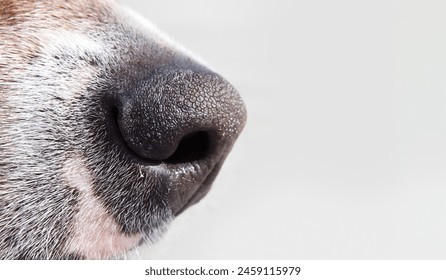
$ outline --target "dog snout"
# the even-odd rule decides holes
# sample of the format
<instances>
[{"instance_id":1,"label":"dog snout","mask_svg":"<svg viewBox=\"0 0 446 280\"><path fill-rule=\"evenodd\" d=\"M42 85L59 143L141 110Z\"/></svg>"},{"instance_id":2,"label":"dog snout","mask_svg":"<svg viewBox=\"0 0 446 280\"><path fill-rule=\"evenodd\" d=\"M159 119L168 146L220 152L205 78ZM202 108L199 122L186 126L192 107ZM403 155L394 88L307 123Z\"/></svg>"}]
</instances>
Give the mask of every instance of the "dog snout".
<instances>
[{"instance_id":1,"label":"dog snout","mask_svg":"<svg viewBox=\"0 0 446 280\"><path fill-rule=\"evenodd\" d=\"M157 163L177 164L198 161L202 159L214 160L231 147L245 123L246 113L244 105L237 92L229 83L218 75L210 71L184 68L180 69L171 68L158 71L144 78L134 90L120 96L117 108L117 120L122 137L129 148L134 154L148 162Z\"/></svg>"},{"instance_id":2,"label":"dog snout","mask_svg":"<svg viewBox=\"0 0 446 280\"><path fill-rule=\"evenodd\" d=\"M246 119L246 108L236 89L222 77L204 67L192 63L190 68L181 64L152 70L148 73L139 73L136 79L126 83L122 90L118 90L108 102L111 112L109 122L116 124L114 141L121 143L127 158L142 170L152 174L156 172L159 181L168 191L169 206L173 214L178 214L191 205L199 201L208 191L222 164L244 126Z\"/></svg>"}]
</instances>

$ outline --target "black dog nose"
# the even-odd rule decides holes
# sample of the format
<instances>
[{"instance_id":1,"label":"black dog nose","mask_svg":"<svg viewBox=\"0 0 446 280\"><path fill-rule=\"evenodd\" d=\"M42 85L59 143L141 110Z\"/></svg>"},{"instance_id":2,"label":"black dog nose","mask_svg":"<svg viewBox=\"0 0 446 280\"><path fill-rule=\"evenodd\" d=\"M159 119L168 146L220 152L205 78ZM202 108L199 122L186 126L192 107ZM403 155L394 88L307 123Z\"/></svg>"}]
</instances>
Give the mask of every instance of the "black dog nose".
<instances>
[{"instance_id":1,"label":"black dog nose","mask_svg":"<svg viewBox=\"0 0 446 280\"><path fill-rule=\"evenodd\" d=\"M210 71L199 68L193 69L176 69L169 68L152 73L146 78L139 81L132 91L118 96L118 124L122 137L130 149L140 157L150 161L172 163L189 162L200 159L224 150L232 145L243 127L246 117L245 107L237 92L228 82L218 75Z\"/></svg>"}]
</instances>

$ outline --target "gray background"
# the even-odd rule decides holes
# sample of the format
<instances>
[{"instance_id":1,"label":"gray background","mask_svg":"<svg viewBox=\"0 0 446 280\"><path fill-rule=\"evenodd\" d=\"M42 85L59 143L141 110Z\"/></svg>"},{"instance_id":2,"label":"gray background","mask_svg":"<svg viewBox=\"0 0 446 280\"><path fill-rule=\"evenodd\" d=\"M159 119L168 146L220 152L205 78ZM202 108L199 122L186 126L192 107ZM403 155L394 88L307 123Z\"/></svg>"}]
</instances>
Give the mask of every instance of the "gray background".
<instances>
[{"instance_id":1,"label":"gray background","mask_svg":"<svg viewBox=\"0 0 446 280\"><path fill-rule=\"evenodd\" d=\"M242 1L176 0L150 1L122 0L189 49L203 57L210 65L234 84L246 101L249 114L248 124L224 167L211 192L202 202L179 217L159 244L139 249L132 258L185 259L405 259L446 258L446 2L426 0L346 1L319 0L305 1Z\"/></svg>"}]
</instances>

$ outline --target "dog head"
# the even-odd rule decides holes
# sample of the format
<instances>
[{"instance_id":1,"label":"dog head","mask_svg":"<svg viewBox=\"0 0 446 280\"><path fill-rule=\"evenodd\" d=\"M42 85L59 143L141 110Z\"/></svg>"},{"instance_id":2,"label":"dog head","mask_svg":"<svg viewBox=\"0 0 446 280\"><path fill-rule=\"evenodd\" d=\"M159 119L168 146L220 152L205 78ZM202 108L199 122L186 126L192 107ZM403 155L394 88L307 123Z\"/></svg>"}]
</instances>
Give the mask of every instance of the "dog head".
<instances>
[{"instance_id":1,"label":"dog head","mask_svg":"<svg viewBox=\"0 0 446 280\"><path fill-rule=\"evenodd\" d=\"M101 0L1 0L0 8L0 259L38 259L105 258L121 254L144 240L152 241L164 231L170 220L207 193L223 162L244 125L246 117L245 107L236 90L223 78L197 61L189 54L156 31L148 22L113 2Z\"/></svg>"}]
</instances>

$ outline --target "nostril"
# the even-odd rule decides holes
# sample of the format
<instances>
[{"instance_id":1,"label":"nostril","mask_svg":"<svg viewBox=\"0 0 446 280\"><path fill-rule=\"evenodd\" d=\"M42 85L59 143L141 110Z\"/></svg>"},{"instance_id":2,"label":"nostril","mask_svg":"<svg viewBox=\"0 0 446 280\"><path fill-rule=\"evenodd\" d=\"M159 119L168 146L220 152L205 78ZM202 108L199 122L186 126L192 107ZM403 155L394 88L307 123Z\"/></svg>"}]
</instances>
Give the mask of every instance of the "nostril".
<instances>
[{"instance_id":1,"label":"nostril","mask_svg":"<svg viewBox=\"0 0 446 280\"><path fill-rule=\"evenodd\" d=\"M121 116L120 109L116 106L110 106L109 115L111 122L115 124L116 130L118 134L116 135L128 149L130 153L144 159L145 162L149 162L153 164L158 164L162 162L173 164L183 163L196 161L204 158L209 154L211 145L211 137L210 133L203 131L198 131L187 134L181 138L177 146L174 150L173 154L167 157L159 157L159 159L154 159L153 157L144 155L144 149L138 149L139 147L132 146L132 137L127 136L134 136L134 134L128 135L126 130L121 129L120 120ZM161 153L169 154L169 145L162 145L158 147ZM148 139L148 143L150 143L152 139Z\"/></svg>"},{"instance_id":2,"label":"nostril","mask_svg":"<svg viewBox=\"0 0 446 280\"><path fill-rule=\"evenodd\" d=\"M111 120L115 123L117 124L118 123L119 111L117 107L115 106L114 105L111 109L110 116L111 116Z\"/></svg>"},{"instance_id":3,"label":"nostril","mask_svg":"<svg viewBox=\"0 0 446 280\"><path fill-rule=\"evenodd\" d=\"M204 158L208 153L210 149L210 138L208 133L203 131L197 131L189 134L182 138L176 150L171 156L164 160L164 162L173 164L178 163L182 163L195 161Z\"/></svg>"}]
</instances>

